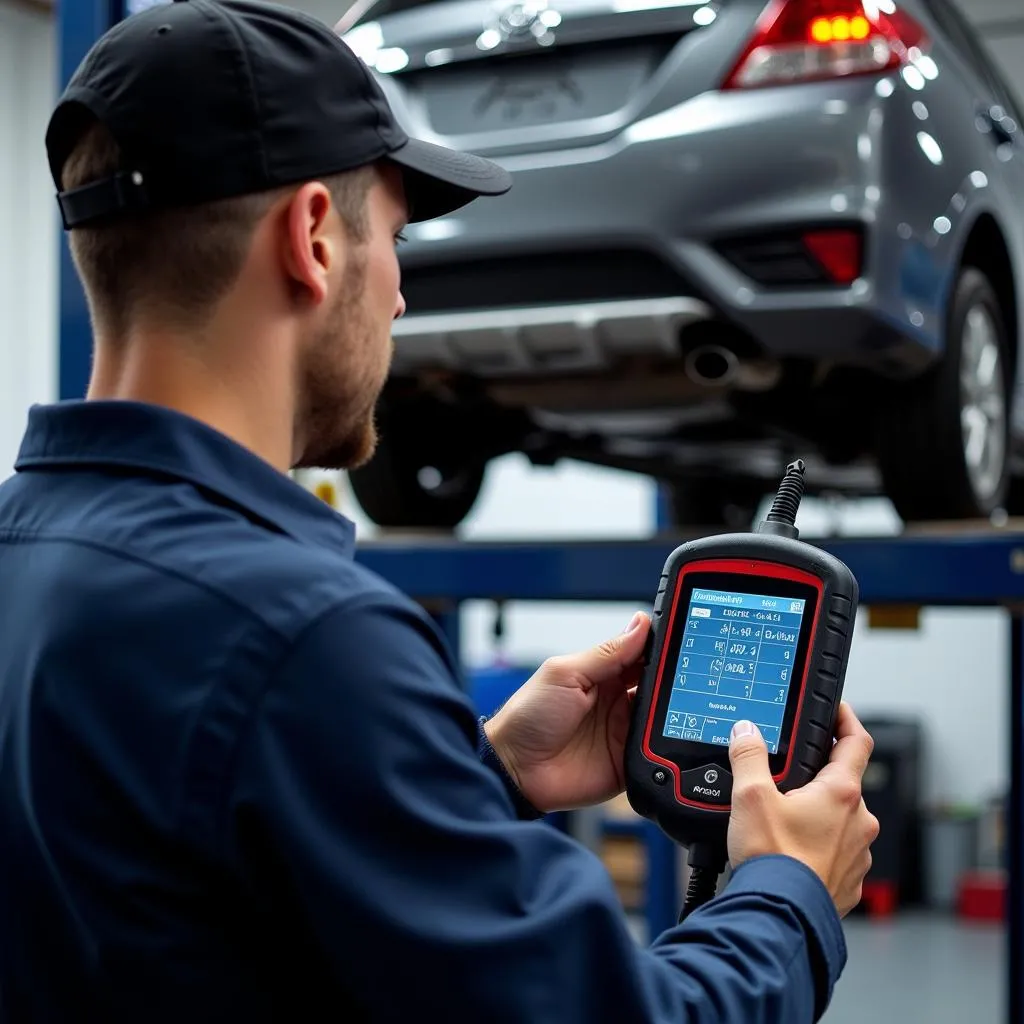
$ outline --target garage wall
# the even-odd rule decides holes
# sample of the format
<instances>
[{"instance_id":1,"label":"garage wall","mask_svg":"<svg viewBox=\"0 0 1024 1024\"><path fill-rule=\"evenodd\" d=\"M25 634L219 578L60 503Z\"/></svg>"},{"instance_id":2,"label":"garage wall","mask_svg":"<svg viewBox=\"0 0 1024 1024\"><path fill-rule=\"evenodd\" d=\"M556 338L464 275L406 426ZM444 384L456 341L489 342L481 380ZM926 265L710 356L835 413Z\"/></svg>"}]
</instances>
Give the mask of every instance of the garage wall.
<instances>
[{"instance_id":1,"label":"garage wall","mask_svg":"<svg viewBox=\"0 0 1024 1024\"><path fill-rule=\"evenodd\" d=\"M960 0L960 6L966 17L979 28L985 41L1003 72L1007 76L1021 103L1024 107L1024 2L1020 0Z\"/></svg>"},{"instance_id":2,"label":"garage wall","mask_svg":"<svg viewBox=\"0 0 1024 1024\"><path fill-rule=\"evenodd\" d=\"M58 225L43 145L45 126L54 95L54 51L49 18L42 13L0 0L0 478L8 473L23 429L26 407L33 402L50 400L56 392L56 270Z\"/></svg>"},{"instance_id":3,"label":"garage wall","mask_svg":"<svg viewBox=\"0 0 1024 1024\"><path fill-rule=\"evenodd\" d=\"M42 146L43 132L55 92L55 49L48 18L27 8L0 0L0 479L9 472L29 404L56 395L58 226ZM1007 626L1000 613L926 611L919 633L871 633L861 621L847 685L848 697L860 713L923 713L931 743L928 789L931 798L976 799L1006 784ZM605 470L570 464L552 469L535 469L514 455L493 466L483 497L463 532L466 537L638 537L650 534L654 518L654 489L648 481ZM524 605L509 608L505 653L509 659L533 662L551 653L586 646L622 628L632 611L632 606L555 607ZM1024 4L1019 0L962 0L967 15L984 26L994 53L1024 98ZM887 503L868 503L844 509L834 518L828 510L808 502L800 522L805 533L891 533L896 524ZM494 610L485 604L474 604L464 614L464 655L471 664L487 663L495 656L490 636ZM295 4L333 25L344 9L343 0L304 0ZM349 507L364 537L374 532L350 503ZM974 709L964 713L968 693Z\"/></svg>"}]
</instances>

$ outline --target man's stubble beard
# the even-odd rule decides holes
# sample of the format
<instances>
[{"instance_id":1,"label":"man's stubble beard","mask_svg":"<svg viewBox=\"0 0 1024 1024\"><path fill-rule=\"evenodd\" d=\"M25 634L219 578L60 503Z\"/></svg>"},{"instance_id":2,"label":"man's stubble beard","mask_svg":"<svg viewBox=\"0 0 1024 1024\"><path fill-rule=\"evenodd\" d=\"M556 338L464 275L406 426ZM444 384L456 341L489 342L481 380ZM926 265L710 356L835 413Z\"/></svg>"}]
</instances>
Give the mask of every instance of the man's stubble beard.
<instances>
[{"instance_id":1,"label":"man's stubble beard","mask_svg":"<svg viewBox=\"0 0 1024 1024\"><path fill-rule=\"evenodd\" d=\"M356 258L350 266L344 283L323 328L311 342L300 370L300 379L298 436L305 439L304 448L295 468L318 468L330 470L350 470L365 464L373 455L377 442L375 407L384 381L379 368L381 353L374 351L376 344L374 325L367 313L364 295L366 272L365 259Z\"/></svg>"}]
</instances>

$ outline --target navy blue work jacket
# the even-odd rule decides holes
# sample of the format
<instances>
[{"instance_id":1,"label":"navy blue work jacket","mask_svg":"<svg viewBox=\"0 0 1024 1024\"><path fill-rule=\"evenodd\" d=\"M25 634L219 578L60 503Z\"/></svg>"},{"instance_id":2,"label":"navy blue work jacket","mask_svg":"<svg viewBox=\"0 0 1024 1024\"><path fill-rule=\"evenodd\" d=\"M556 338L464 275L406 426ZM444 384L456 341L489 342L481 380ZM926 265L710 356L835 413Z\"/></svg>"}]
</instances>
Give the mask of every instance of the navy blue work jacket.
<instances>
[{"instance_id":1,"label":"navy blue work jacket","mask_svg":"<svg viewBox=\"0 0 1024 1024\"><path fill-rule=\"evenodd\" d=\"M250 452L183 414L135 403L96 401L33 407L14 473L0 487L0 1019L6 1024L167 1024L437 1020L457 1024L802 1024L822 1014L846 955L840 922L823 885L807 868L785 857L764 857L741 866L720 897L644 947L634 942L610 877L597 856L534 815L495 761L441 635L421 608L355 562L353 524Z\"/></svg>"}]
</instances>

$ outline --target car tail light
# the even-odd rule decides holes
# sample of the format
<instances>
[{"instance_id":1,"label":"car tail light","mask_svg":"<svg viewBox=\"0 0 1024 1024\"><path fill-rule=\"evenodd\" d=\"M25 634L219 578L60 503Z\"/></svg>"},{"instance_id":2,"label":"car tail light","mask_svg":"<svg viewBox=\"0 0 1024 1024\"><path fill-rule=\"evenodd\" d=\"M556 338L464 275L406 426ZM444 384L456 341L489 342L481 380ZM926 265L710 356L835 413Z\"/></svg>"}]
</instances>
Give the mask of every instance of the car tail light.
<instances>
[{"instance_id":1,"label":"car tail light","mask_svg":"<svg viewBox=\"0 0 1024 1024\"><path fill-rule=\"evenodd\" d=\"M911 59L915 48L919 50L927 44L923 28L891 0L772 0L759 19L754 36L726 80L724 89L737 89L879 72L894 68Z\"/></svg>"},{"instance_id":2,"label":"car tail light","mask_svg":"<svg viewBox=\"0 0 1024 1024\"><path fill-rule=\"evenodd\" d=\"M849 285L860 276L862 267L862 246L859 232L847 229L834 229L804 232L803 243L835 284Z\"/></svg>"}]
</instances>

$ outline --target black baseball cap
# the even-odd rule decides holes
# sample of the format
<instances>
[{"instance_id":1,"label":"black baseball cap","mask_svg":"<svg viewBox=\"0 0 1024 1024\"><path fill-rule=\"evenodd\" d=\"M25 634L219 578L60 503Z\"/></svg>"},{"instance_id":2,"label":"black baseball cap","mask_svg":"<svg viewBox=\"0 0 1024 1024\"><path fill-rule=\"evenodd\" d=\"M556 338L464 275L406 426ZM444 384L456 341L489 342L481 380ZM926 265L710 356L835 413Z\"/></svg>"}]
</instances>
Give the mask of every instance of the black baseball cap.
<instances>
[{"instance_id":1,"label":"black baseball cap","mask_svg":"<svg viewBox=\"0 0 1024 1024\"><path fill-rule=\"evenodd\" d=\"M46 135L46 146L65 229L107 218L195 204L273 189L387 160L402 170L412 222L426 220L454 211L479 196L503 194L512 185L509 173L492 161L408 137L398 123L376 79L340 36L326 25L294 9L254 0L179 0L171 5L156 6L120 21L97 41L76 71L53 112ZM96 118L108 128L122 151L122 169L109 178L65 192L60 176L64 162Z\"/></svg>"}]
</instances>

